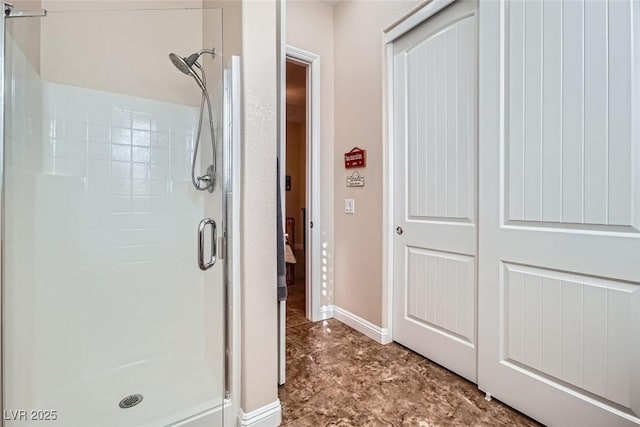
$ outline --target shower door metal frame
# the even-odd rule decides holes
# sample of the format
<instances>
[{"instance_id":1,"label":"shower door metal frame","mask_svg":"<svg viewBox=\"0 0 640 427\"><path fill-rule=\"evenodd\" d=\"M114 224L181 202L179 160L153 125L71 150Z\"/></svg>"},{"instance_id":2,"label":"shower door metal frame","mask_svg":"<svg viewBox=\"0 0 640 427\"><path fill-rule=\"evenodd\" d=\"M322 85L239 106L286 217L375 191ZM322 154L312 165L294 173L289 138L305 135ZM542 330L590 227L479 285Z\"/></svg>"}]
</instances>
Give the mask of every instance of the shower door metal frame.
<instances>
[{"instance_id":1,"label":"shower door metal frame","mask_svg":"<svg viewBox=\"0 0 640 427\"><path fill-rule=\"evenodd\" d=\"M240 280L239 261L241 257L241 250L238 239L240 235L241 171L241 147L240 57L231 55L223 72L223 173L223 190L224 258L223 262L224 314L225 320L224 343L225 353L224 358L225 404L223 412L224 427L236 426L240 397L240 360L241 348L240 323L240 297L239 286Z\"/></svg>"},{"instance_id":2,"label":"shower door metal frame","mask_svg":"<svg viewBox=\"0 0 640 427\"><path fill-rule=\"evenodd\" d=\"M1 2L3 13L2 19L0 19L0 411L2 415L0 418L0 427L4 426L5 411L4 402L5 393L4 386L4 355L5 343L4 324L5 278L5 183L5 105L6 99L5 92L6 40L6 19L10 18L31 17L44 17L48 13L44 9L29 11L23 11L15 10L12 4L7 2Z\"/></svg>"},{"instance_id":3,"label":"shower door metal frame","mask_svg":"<svg viewBox=\"0 0 640 427\"><path fill-rule=\"evenodd\" d=\"M2 416L0 419L0 426L4 426L4 411L5 413L4 400L5 393L4 386L4 350L5 346L4 321L5 279L5 169L4 165L5 157L5 87L6 25L6 21L7 13L10 9L10 5L3 3L3 16L0 20L0 411L2 411Z\"/></svg>"}]
</instances>

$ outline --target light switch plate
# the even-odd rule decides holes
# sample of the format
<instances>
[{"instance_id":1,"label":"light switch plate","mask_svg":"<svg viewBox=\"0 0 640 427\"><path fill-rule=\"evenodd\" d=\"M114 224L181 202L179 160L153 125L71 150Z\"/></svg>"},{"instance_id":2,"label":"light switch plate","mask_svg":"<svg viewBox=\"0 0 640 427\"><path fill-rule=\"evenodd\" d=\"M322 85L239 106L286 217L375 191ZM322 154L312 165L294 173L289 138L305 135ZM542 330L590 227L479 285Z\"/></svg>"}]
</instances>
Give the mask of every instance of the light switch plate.
<instances>
[{"instance_id":1,"label":"light switch plate","mask_svg":"<svg viewBox=\"0 0 640 427\"><path fill-rule=\"evenodd\" d=\"M355 212L355 200L353 199L344 199L344 212L347 214L354 214Z\"/></svg>"}]
</instances>

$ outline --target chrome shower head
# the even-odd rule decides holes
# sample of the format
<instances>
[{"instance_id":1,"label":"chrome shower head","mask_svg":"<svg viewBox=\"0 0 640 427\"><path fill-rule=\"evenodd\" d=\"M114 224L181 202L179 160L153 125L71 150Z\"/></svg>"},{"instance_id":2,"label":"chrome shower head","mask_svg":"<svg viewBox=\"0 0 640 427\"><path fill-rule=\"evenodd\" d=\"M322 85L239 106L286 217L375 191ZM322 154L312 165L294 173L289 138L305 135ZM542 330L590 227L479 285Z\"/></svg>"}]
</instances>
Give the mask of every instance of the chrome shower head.
<instances>
[{"instance_id":1,"label":"chrome shower head","mask_svg":"<svg viewBox=\"0 0 640 427\"><path fill-rule=\"evenodd\" d=\"M206 87L202 79L198 76L193 68L194 64L199 67L197 60L200 55L197 52L185 58L179 56L174 53L170 53L169 57L174 66L180 71L185 74L191 76L195 79L201 90L206 91Z\"/></svg>"},{"instance_id":2,"label":"chrome shower head","mask_svg":"<svg viewBox=\"0 0 640 427\"><path fill-rule=\"evenodd\" d=\"M169 57L172 63L184 74L189 75L192 73L192 66L197 60L199 56L197 53L193 54L188 57L183 58L174 53L170 53Z\"/></svg>"},{"instance_id":3,"label":"chrome shower head","mask_svg":"<svg viewBox=\"0 0 640 427\"><path fill-rule=\"evenodd\" d=\"M174 66L184 74L192 76L196 81L202 90L205 91L206 87L200 76L198 76L193 68L194 65L200 69L200 65L196 62L203 53L208 53L215 57L215 49L203 49L186 57L181 57L174 53L170 53L169 57Z\"/></svg>"}]
</instances>

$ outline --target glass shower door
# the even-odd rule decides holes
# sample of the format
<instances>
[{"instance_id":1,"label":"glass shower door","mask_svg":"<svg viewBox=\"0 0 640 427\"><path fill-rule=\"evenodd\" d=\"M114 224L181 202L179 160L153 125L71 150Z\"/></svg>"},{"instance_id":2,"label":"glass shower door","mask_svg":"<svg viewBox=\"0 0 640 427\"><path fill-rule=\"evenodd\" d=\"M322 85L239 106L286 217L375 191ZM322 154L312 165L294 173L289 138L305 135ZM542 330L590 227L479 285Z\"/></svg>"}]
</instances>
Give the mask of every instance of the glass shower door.
<instances>
[{"instance_id":1,"label":"glass shower door","mask_svg":"<svg viewBox=\"0 0 640 427\"><path fill-rule=\"evenodd\" d=\"M224 260L219 259L205 272L198 267L198 225L205 217L216 221L219 237L223 232L222 143L217 143L217 176L213 193L196 190L191 181L191 164L195 149L202 91L193 79L179 72L167 57L171 51L183 57L197 51L222 46L222 12L217 9L182 9L132 10L52 10L43 18L6 19L4 168L3 375L4 427L50 425L65 427L130 427L189 426L192 416L209 417L209 425L221 425L225 398L225 327ZM199 61L205 72L212 103L214 127L220 129L222 65L221 57L201 57ZM206 111L195 171L202 176L213 158ZM214 244L207 226L203 258L209 260Z\"/></svg>"}]
</instances>

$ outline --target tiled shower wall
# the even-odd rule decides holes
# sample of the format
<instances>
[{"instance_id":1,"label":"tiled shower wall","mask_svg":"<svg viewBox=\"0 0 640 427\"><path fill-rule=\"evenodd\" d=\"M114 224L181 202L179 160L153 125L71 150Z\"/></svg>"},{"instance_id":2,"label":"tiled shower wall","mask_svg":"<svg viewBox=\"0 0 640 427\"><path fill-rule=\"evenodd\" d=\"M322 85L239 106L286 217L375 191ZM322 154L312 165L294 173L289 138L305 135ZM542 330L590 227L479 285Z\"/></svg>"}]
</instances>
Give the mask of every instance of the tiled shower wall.
<instances>
[{"instance_id":1,"label":"tiled shower wall","mask_svg":"<svg viewBox=\"0 0 640 427\"><path fill-rule=\"evenodd\" d=\"M193 190L190 180L190 161L194 146L198 110L193 107L127 96L42 81L22 53L10 42L12 70L11 110L7 122L7 285L8 365L8 396L18 400L11 407L23 407L20 402L39 401L69 388L139 362L163 359L192 361L202 357L205 344L205 303L204 279L196 264L195 228L205 212L204 194Z\"/></svg>"}]
</instances>

